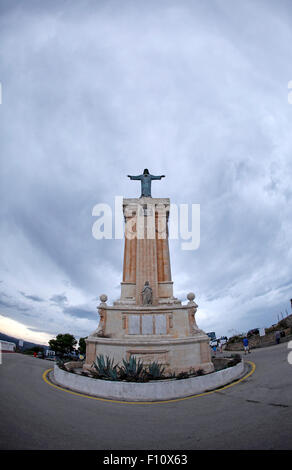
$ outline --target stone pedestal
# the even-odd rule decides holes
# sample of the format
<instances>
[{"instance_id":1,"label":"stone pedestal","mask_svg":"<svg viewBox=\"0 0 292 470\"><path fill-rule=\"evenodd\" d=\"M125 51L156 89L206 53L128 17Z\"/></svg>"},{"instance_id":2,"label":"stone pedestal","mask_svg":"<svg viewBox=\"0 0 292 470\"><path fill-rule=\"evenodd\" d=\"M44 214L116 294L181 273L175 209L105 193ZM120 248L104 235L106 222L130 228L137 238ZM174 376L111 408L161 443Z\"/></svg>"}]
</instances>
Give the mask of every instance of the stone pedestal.
<instances>
[{"instance_id":1,"label":"stone pedestal","mask_svg":"<svg viewBox=\"0 0 292 470\"><path fill-rule=\"evenodd\" d=\"M133 355L142 360L145 365L155 361L164 365L166 372L178 372L202 369L206 372L210 372L214 370L211 358L209 343L209 337L196 325L195 316L198 307L194 301L195 294L189 293L187 305L182 305L180 301L173 296L173 283L171 277L171 272L168 239L168 220L170 203L169 199L143 197L139 199L123 199L123 211L125 219L125 237L123 279L121 283L121 297L111 306L106 304L107 299L105 295L100 296L101 302L98 308L100 319L99 327L87 338L86 361L85 368L90 368L97 354L107 355L113 358L116 364ZM144 306L141 293L147 280L152 290L152 303Z\"/></svg>"}]
</instances>

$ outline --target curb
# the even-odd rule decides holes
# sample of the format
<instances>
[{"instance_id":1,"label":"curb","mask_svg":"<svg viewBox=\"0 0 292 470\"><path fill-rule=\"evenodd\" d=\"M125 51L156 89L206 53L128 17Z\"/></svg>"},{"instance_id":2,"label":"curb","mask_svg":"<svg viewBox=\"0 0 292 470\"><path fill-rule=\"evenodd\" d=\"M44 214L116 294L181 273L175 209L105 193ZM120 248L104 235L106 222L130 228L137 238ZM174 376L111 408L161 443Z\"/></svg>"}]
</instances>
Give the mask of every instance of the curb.
<instances>
[{"instance_id":1,"label":"curb","mask_svg":"<svg viewBox=\"0 0 292 470\"><path fill-rule=\"evenodd\" d=\"M189 399L200 397L212 394L229 388L236 385L241 382L245 380L253 374L256 370L256 366L254 362L250 361L246 361L245 364L248 364L250 369L248 373L234 380L229 384L220 386L215 389L192 395L175 398L162 400L140 401L116 400L117 399L108 398L100 396L96 396L72 390L63 386L58 385L50 380L48 376L54 369L48 369L44 372L42 377L45 382L56 389L63 391L76 396L92 399L105 402L124 404L139 404L139 405L172 403L177 402L183 401ZM181 379L184 380L190 380L188 379ZM99 380L97 379L91 379L94 380Z\"/></svg>"}]
</instances>

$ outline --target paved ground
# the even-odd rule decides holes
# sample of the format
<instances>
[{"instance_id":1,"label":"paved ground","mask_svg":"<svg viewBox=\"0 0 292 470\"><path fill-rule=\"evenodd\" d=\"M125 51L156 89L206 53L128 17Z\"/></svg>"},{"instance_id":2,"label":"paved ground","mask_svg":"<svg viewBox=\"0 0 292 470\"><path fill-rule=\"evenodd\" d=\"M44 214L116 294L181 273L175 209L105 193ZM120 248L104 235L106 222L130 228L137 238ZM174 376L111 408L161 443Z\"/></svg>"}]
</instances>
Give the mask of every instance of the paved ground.
<instances>
[{"instance_id":1,"label":"paved ground","mask_svg":"<svg viewBox=\"0 0 292 470\"><path fill-rule=\"evenodd\" d=\"M3 363L0 367L0 397L1 401L0 418L0 449L104 449L111 450L129 449L133 450L156 449L292 449L292 366L287 362L288 349L286 344L252 351L248 358L256 363L256 372L245 381L228 389L205 396L174 403L143 405L117 404L104 402L76 396L53 388L42 380L42 372L52 366L52 362L17 354L3 354Z\"/></svg>"}]
</instances>

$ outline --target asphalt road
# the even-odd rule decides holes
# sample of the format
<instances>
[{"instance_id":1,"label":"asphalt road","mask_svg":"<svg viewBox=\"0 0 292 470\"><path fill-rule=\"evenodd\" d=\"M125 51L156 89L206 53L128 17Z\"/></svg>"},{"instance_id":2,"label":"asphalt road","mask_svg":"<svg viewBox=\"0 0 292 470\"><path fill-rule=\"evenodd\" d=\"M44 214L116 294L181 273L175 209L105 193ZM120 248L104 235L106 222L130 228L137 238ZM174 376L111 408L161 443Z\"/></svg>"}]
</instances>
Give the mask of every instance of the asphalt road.
<instances>
[{"instance_id":1,"label":"asphalt road","mask_svg":"<svg viewBox=\"0 0 292 470\"><path fill-rule=\"evenodd\" d=\"M100 449L114 450L171 449L175 450L200 449L292 449L292 367L287 360L289 346L285 343L276 346L252 351L247 358L256 363L256 372L246 380L230 388L208 395L173 403L143 405L110 403L77 396L56 389L43 382L42 374L46 369L52 367L52 362L18 354L3 354L3 362L0 366L0 397L1 401L0 418L0 449Z\"/></svg>"}]
</instances>

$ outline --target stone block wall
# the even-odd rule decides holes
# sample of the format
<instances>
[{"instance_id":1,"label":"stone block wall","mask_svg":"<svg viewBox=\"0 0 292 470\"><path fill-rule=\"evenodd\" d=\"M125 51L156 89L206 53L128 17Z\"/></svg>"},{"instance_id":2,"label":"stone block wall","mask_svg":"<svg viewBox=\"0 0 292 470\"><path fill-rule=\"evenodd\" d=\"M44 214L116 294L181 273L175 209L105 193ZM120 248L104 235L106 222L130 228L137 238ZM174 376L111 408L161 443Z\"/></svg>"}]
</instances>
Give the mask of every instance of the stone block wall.
<instances>
[{"instance_id":1,"label":"stone block wall","mask_svg":"<svg viewBox=\"0 0 292 470\"><path fill-rule=\"evenodd\" d=\"M273 344L275 344L275 332L272 332L265 335L266 336L255 335L248 338L249 342L249 347L252 348L262 347L267 346ZM236 351L243 350L243 343L244 342L240 341L239 342L231 343L226 345L225 349L231 351ZM280 330L285 332L285 337L280 339L282 340L281 341L289 339L289 338L292 339L291 331L290 327L283 330Z\"/></svg>"}]
</instances>

